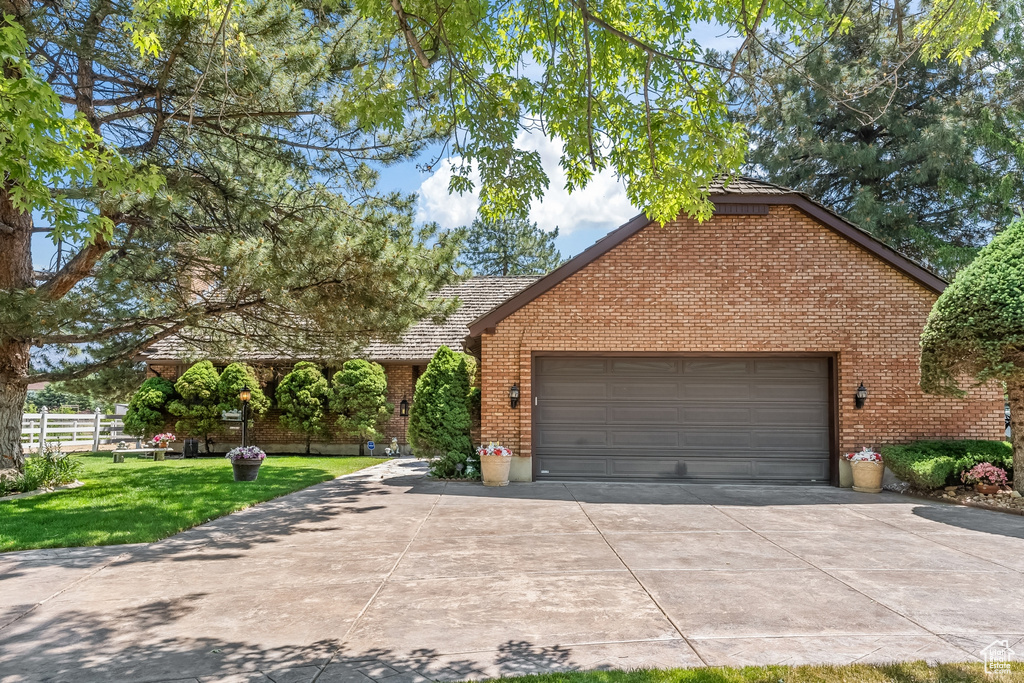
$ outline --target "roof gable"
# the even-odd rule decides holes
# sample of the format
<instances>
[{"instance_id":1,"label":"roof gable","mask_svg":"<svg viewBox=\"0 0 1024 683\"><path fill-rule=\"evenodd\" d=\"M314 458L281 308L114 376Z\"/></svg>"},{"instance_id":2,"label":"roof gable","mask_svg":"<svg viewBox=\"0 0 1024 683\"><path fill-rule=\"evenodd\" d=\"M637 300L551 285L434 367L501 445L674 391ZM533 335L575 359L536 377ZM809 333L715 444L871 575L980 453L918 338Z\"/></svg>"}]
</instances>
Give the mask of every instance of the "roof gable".
<instances>
[{"instance_id":1,"label":"roof gable","mask_svg":"<svg viewBox=\"0 0 1024 683\"><path fill-rule=\"evenodd\" d=\"M947 283L923 267L898 253L845 219L802 194L779 186L739 176L728 184L728 189L721 183L712 184L709 198L715 206L715 215L766 215L770 205L785 205L792 206L932 291L941 294ZM593 245L534 283L469 324L470 337L475 337L494 328L498 323L630 238L653 222L647 215L640 214L599 240Z\"/></svg>"}]
</instances>

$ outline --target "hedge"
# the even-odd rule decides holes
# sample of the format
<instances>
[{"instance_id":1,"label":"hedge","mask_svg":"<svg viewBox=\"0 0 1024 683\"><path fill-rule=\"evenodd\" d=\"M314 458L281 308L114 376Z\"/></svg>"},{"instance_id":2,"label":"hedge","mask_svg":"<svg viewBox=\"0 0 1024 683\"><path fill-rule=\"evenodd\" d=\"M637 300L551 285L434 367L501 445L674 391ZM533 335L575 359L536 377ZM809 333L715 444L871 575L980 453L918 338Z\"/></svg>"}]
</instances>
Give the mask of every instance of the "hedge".
<instances>
[{"instance_id":1,"label":"hedge","mask_svg":"<svg viewBox=\"0 0 1024 683\"><path fill-rule=\"evenodd\" d=\"M886 466L899 478L923 489L932 489L944 486L961 484L960 474L977 464L987 462L1002 468L1012 477L1012 448L1009 443L997 441L920 441L908 444L883 446L881 452Z\"/></svg>"}]
</instances>

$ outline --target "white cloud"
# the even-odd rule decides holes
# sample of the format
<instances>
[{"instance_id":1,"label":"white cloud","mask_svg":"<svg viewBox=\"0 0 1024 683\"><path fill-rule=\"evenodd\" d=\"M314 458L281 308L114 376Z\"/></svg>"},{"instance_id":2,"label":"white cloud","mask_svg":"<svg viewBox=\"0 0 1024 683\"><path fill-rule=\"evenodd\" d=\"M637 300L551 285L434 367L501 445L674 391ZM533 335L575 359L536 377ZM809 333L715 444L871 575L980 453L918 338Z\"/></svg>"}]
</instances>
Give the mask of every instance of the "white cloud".
<instances>
[{"instance_id":1,"label":"white cloud","mask_svg":"<svg viewBox=\"0 0 1024 683\"><path fill-rule=\"evenodd\" d=\"M623 223L640 212L630 206L623 186L609 169L594 176L586 187L571 194L565 189L566 175L559 165L561 142L550 140L538 133L520 135L518 143L521 148L538 152L550 182L548 189L543 198L531 204L530 216L543 230L550 231L557 227L562 235L586 231L602 234ZM437 221L442 227L451 228L469 224L475 216L479 205L478 192L449 195L448 186L452 173L450 164L444 162L419 188L417 218L422 221ZM473 173L474 187L479 187L479 177Z\"/></svg>"}]
</instances>

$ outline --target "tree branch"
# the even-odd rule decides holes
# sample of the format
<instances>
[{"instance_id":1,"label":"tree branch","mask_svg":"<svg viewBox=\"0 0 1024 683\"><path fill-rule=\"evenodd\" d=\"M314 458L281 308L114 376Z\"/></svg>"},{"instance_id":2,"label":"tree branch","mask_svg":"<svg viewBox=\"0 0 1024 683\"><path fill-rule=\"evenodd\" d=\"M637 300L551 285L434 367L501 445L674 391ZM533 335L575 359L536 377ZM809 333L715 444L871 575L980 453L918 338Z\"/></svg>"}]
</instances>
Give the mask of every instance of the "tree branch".
<instances>
[{"instance_id":1,"label":"tree branch","mask_svg":"<svg viewBox=\"0 0 1024 683\"><path fill-rule=\"evenodd\" d=\"M84 247L46 282L38 288L37 293L47 300L54 301L62 298L79 282L90 275L96 264L111 247L105 237L97 235L93 242Z\"/></svg>"},{"instance_id":2,"label":"tree branch","mask_svg":"<svg viewBox=\"0 0 1024 683\"><path fill-rule=\"evenodd\" d=\"M431 62L425 53L419 41L416 37L411 28L400 0L391 0L392 7L398 19L407 43L410 48L414 53L423 68L428 70L431 66Z\"/></svg>"}]
</instances>

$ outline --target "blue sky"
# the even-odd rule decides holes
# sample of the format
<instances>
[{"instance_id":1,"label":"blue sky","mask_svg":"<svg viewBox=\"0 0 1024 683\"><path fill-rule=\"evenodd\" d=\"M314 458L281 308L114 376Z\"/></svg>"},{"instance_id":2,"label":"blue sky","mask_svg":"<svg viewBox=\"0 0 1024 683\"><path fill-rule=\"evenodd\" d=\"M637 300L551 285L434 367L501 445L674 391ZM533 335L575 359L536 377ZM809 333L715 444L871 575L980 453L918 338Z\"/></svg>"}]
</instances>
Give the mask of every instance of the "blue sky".
<instances>
[{"instance_id":1,"label":"blue sky","mask_svg":"<svg viewBox=\"0 0 1024 683\"><path fill-rule=\"evenodd\" d=\"M609 170L601 173L583 190L570 194L564 189L565 177L558 165L561 150L558 141L548 140L539 135L523 135L518 142L525 148L538 151L551 183L544 198L532 205L530 217L543 229L550 231L558 226L560 232L556 245L564 257L575 255L615 228L639 213L626 198L624 187ZM470 223L476 214L477 201L474 195L450 196L447 191L449 168L445 161L438 164L433 172L423 173L415 165L429 158L431 154L423 154L420 159L380 169L380 188L418 194L417 219L422 222L435 221L445 228L453 228ZM706 48L723 51L737 47L740 41L734 36L725 35L722 26L704 23L694 27L690 35ZM55 253L55 247L44 234L36 234L33 239L33 260L36 268L45 268Z\"/></svg>"}]
</instances>

